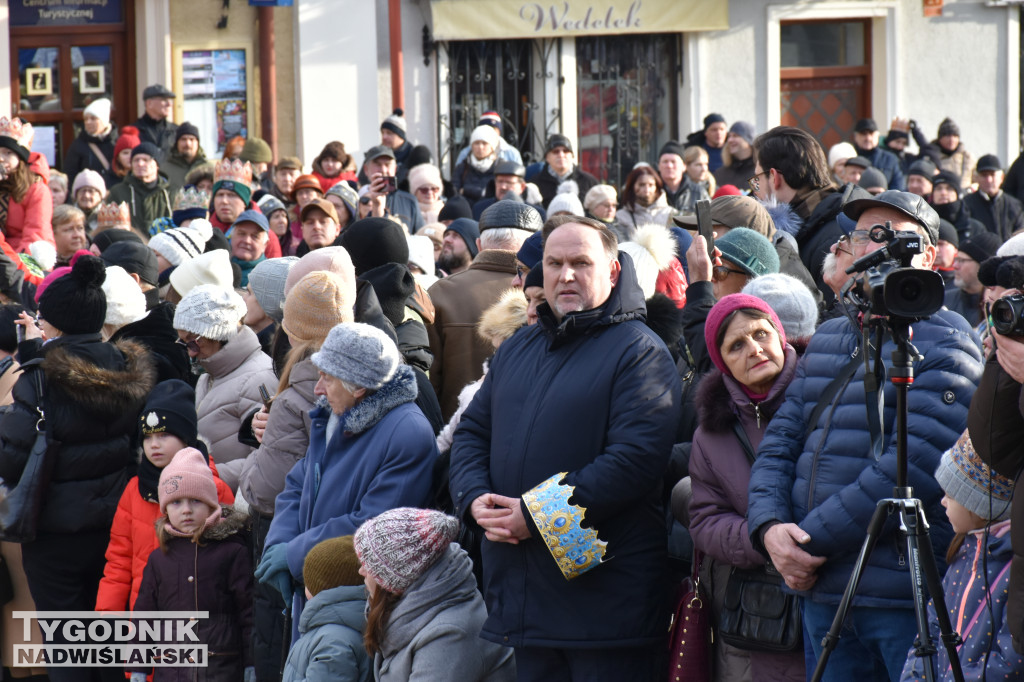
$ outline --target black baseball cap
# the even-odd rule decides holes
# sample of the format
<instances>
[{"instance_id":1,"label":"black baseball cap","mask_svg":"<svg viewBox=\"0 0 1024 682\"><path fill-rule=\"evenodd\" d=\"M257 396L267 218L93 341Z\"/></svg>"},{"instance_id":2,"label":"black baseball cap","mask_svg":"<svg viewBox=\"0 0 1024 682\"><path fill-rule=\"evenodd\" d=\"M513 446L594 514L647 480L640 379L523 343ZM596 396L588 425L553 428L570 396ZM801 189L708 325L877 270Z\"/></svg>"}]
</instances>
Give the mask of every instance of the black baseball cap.
<instances>
[{"instance_id":1,"label":"black baseball cap","mask_svg":"<svg viewBox=\"0 0 1024 682\"><path fill-rule=\"evenodd\" d=\"M986 154L979 158L975 169L979 172L988 171L1002 171L1002 166L998 157L992 154Z\"/></svg>"},{"instance_id":2,"label":"black baseball cap","mask_svg":"<svg viewBox=\"0 0 1024 682\"><path fill-rule=\"evenodd\" d=\"M857 121L854 130L856 132L875 132L879 130L875 121L871 118L862 118Z\"/></svg>"},{"instance_id":3,"label":"black baseball cap","mask_svg":"<svg viewBox=\"0 0 1024 682\"><path fill-rule=\"evenodd\" d=\"M128 240L114 242L102 252L101 258L107 266L120 266L130 274L136 274L141 281L154 286L158 286L158 267L156 255L149 247L139 242Z\"/></svg>"},{"instance_id":4,"label":"black baseball cap","mask_svg":"<svg viewBox=\"0 0 1024 682\"><path fill-rule=\"evenodd\" d=\"M921 225L927 232L932 245L937 244L939 236L939 216L931 206L920 196L899 190L888 190L870 198L858 199L850 202L844 207L843 211L846 216L854 220L858 220L862 213L871 208L886 208L895 210Z\"/></svg>"},{"instance_id":5,"label":"black baseball cap","mask_svg":"<svg viewBox=\"0 0 1024 682\"><path fill-rule=\"evenodd\" d=\"M176 94L160 83L147 86L143 92L143 101L152 98L175 98Z\"/></svg>"}]
</instances>

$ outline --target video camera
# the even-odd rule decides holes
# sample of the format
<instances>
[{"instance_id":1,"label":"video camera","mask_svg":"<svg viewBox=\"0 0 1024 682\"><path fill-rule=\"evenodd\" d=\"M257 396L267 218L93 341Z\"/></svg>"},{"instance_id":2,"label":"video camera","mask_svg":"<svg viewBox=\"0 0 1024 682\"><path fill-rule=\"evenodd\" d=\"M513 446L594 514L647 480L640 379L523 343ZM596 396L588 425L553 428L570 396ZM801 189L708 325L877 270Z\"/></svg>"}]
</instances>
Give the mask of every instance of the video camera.
<instances>
[{"instance_id":1,"label":"video camera","mask_svg":"<svg viewBox=\"0 0 1024 682\"><path fill-rule=\"evenodd\" d=\"M889 221L884 224L876 224L869 229L870 240L885 246L862 257L853 263L845 272L852 275L864 273L847 291L846 295L865 313L869 312L876 316L895 317L910 321L925 319L941 309L944 302L944 289L942 277L937 272L910 267L913 257L923 252L923 237L915 231L894 231Z\"/></svg>"}]
</instances>

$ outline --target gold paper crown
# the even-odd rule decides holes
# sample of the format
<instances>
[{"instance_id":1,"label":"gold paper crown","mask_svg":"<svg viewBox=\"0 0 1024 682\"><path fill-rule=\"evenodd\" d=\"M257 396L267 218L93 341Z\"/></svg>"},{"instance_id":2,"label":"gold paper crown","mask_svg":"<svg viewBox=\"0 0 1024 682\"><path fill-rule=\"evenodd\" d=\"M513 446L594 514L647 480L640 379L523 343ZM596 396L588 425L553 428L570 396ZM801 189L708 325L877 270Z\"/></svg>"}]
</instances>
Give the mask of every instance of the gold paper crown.
<instances>
[{"instance_id":1,"label":"gold paper crown","mask_svg":"<svg viewBox=\"0 0 1024 682\"><path fill-rule=\"evenodd\" d=\"M215 166L214 173L214 182L227 181L231 181L240 183L246 186L250 185L252 178L252 169L250 163L239 160L234 160L224 159Z\"/></svg>"},{"instance_id":2,"label":"gold paper crown","mask_svg":"<svg viewBox=\"0 0 1024 682\"><path fill-rule=\"evenodd\" d=\"M585 519L586 509L568 502L576 486L560 484L567 473L561 471L522 495L528 510L543 538L559 569L568 581L594 568L602 562L608 543L599 539L596 530L583 528L582 523Z\"/></svg>"},{"instance_id":3,"label":"gold paper crown","mask_svg":"<svg viewBox=\"0 0 1024 682\"><path fill-rule=\"evenodd\" d=\"M126 202L121 202L120 204L112 203L106 203L101 205L97 212L97 229L122 228L131 229L131 220L129 208Z\"/></svg>"},{"instance_id":4,"label":"gold paper crown","mask_svg":"<svg viewBox=\"0 0 1024 682\"><path fill-rule=\"evenodd\" d=\"M23 121L18 118L14 118L0 117L0 136L4 136L12 138L20 145L27 149L31 149L34 135L34 130L31 124Z\"/></svg>"},{"instance_id":5,"label":"gold paper crown","mask_svg":"<svg viewBox=\"0 0 1024 682\"><path fill-rule=\"evenodd\" d=\"M178 211L187 210L196 208L207 209L210 203L210 194L194 187L188 187L179 190L175 195L173 211Z\"/></svg>"}]
</instances>

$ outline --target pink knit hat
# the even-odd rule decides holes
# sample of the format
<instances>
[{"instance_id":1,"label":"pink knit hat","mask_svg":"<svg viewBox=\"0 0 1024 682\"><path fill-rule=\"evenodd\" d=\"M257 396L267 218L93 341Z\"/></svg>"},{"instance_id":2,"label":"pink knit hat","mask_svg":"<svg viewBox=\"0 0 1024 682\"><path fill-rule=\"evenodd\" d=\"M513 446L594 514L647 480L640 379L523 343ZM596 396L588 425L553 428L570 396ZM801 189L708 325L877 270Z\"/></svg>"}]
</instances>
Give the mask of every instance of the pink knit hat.
<instances>
[{"instance_id":1,"label":"pink knit hat","mask_svg":"<svg viewBox=\"0 0 1024 682\"><path fill-rule=\"evenodd\" d=\"M716 340L721 326L725 319L738 309L752 308L763 312L769 316L780 337L781 346L785 348L787 342L783 326L773 309L763 300L752 295L738 293L725 296L714 305L706 318L704 331L706 347L710 358L716 367L725 374L730 374L725 364Z\"/></svg>"},{"instance_id":2,"label":"pink knit hat","mask_svg":"<svg viewBox=\"0 0 1024 682\"><path fill-rule=\"evenodd\" d=\"M160 513L166 515L168 502L185 498L196 499L210 506L214 510L204 525L204 530L220 521L222 513L216 486L210 466L196 448L184 448L176 453L172 460L163 470L160 476L158 490Z\"/></svg>"},{"instance_id":3,"label":"pink knit hat","mask_svg":"<svg viewBox=\"0 0 1024 682\"><path fill-rule=\"evenodd\" d=\"M459 520L438 511L414 508L398 508L383 513L364 522L354 535L354 547L361 563L384 589L395 594L402 594L445 553L458 534Z\"/></svg>"},{"instance_id":4,"label":"pink knit hat","mask_svg":"<svg viewBox=\"0 0 1024 682\"><path fill-rule=\"evenodd\" d=\"M54 269L44 277L43 281L37 287L34 299L38 303L46 289L52 282L70 273L73 265L81 255L91 256L93 254L87 250L79 249L72 257L68 266L62 266Z\"/></svg>"},{"instance_id":5,"label":"pink knit hat","mask_svg":"<svg viewBox=\"0 0 1024 682\"><path fill-rule=\"evenodd\" d=\"M284 289L284 294L286 298L296 284L308 274L315 271L328 271L339 275L344 281L347 289L346 298L355 302L356 284L356 277L351 257L345 248L338 246L330 246L310 251L289 269Z\"/></svg>"}]
</instances>

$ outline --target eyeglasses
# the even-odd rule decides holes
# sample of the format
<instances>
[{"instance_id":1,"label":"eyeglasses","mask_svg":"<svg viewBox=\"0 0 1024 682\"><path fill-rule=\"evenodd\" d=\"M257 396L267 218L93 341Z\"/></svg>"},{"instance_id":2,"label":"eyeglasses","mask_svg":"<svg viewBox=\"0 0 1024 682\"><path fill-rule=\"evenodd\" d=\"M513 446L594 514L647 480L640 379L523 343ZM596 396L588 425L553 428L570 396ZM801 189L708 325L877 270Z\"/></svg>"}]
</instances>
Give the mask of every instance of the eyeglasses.
<instances>
[{"instance_id":1,"label":"eyeglasses","mask_svg":"<svg viewBox=\"0 0 1024 682\"><path fill-rule=\"evenodd\" d=\"M198 336L194 338L186 341L179 337L175 342L180 345L184 346L190 352L198 354L200 351L199 341L204 337Z\"/></svg>"},{"instance_id":2,"label":"eyeglasses","mask_svg":"<svg viewBox=\"0 0 1024 682\"><path fill-rule=\"evenodd\" d=\"M521 280L525 280L525 277L529 274L530 269L522 265L518 264L516 266L516 271L517 277Z\"/></svg>"},{"instance_id":3,"label":"eyeglasses","mask_svg":"<svg viewBox=\"0 0 1024 682\"><path fill-rule=\"evenodd\" d=\"M760 184L758 178L763 175L767 178L770 171L761 171L748 179L748 184L751 190L756 193L760 191Z\"/></svg>"},{"instance_id":4,"label":"eyeglasses","mask_svg":"<svg viewBox=\"0 0 1024 682\"><path fill-rule=\"evenodd\" d=\"M744 276L748 276L748 273L744 271L730 268L724 265L714 266L712 270L712 275L713 281L721 282L727 279L730 274L739 274Z\"/></svg>"},{"instance_id":5,"label":"eyeglasses","mask_svg":"<svg viewBox=\"0 0 1024 682\"><path fill-rule=\"evenodd\" d=\"M865 245L870 239L870 232L867 230L854 230L850 233L841 235L837 241L837 246L848 242L855 247Z\"/></svg>"},{"instance_id":6,"label":"eyeglasses","mask_svg":"<svg viewBox=\"0 0 1024 682\"><path fill-rule=\"evenodd\" d=\"M953 263L959 265L968 264L977 262L976 260L968 256L957 255L953 260Z\"/></svg>"}]
</instances>

